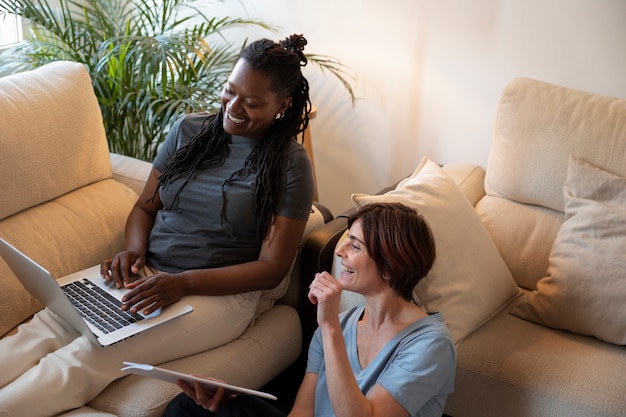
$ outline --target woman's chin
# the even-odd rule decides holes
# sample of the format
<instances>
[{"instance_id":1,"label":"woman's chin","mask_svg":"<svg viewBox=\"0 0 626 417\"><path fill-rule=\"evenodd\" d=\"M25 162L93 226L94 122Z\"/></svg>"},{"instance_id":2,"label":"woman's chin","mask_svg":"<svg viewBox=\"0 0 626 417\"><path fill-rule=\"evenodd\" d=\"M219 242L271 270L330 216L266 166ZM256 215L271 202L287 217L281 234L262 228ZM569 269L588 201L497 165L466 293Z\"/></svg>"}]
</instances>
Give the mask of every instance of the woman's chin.
<instances>
[{"instance_id":1,"label":"woman's chin","mask_svg":"<svg viewBox=\"0 0 626 417\"><path fill-rule=\"evenodd\" d=\"M340 283L343 289L349 289L353 281L353 274L345 272L341 272L337 278L337 282Z\"/></svg>"},{"instance_id":2,"label":"woman's chin","mask_svg":"<svg viewBox=\"0 0 626 417\"><path fill-rule=\"evenodd\" d=\"M223 124L223 128L224 130L227 134L237 136L241 136L241 130L239 126L235 125L232 123L225 120Z\"/></svg>"}]
</instances>

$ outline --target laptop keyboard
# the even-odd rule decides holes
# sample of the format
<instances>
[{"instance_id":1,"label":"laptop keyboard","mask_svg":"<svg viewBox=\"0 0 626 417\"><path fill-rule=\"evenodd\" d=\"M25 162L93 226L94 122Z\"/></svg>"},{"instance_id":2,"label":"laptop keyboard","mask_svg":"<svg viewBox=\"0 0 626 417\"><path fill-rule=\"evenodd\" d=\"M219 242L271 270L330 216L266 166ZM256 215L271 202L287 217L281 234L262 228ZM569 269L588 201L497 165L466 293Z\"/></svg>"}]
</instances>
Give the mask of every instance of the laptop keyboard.
<instances>
[{"instance_id":1,"label":"laptop keyboard","mask_svg":"<svg viewBox=\"0 0 626 417\"><path fill-rule=\"evenodd\" d=\"M72 303L83 318L105 333L109 333L127 326L131 324L144 319L142 315L121 310L121 302L98 286L83 278L84 279L67 284L62 287Z\"/></svg>"}]
</instances>

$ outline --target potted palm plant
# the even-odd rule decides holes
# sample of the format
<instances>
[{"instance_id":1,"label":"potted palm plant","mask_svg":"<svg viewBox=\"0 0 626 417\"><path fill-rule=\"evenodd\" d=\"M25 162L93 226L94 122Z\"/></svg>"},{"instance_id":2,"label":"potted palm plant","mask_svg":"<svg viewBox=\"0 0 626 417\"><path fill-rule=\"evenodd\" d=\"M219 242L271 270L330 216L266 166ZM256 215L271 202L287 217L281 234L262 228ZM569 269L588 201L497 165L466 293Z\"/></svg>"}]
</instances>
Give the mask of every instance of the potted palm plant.
<instances>
[{"instance_id":1,"label":"potted palm plant","mask_svg":"<svg viewBox=\"0 0 626 417\"><path fill-rule=\"evenodd\" d=\"M0 0L0 16L8 13L18 15L27 21L30 27L30 34L23 43L0 53L0 73L14 73L34 68L56 60L68 60L83 63L89 71L102 112L109 145L111 151L151 161L174 120L185 113L202 110L213 111L219 108L219 95L241 46L230 43L224 33L229 28L251 26L271 31L276 29L260 20L224 17L211 17L206 14L206 0ZM343 83L354 102L352 83L354 79L338 60L330 56L309 54L310 61L337 77Z\"/></svg>"}]
</instances>

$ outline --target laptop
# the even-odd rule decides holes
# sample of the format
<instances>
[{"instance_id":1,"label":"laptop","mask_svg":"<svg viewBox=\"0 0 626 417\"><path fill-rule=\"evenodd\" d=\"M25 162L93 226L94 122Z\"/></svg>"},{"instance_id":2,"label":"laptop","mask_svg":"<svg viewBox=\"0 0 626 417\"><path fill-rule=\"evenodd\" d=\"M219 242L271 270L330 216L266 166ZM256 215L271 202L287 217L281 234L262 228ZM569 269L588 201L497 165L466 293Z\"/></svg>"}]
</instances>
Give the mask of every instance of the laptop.
<instances>
[{"instance_id":1,"label":"laptop","mask_svg":"<svg viewBox=\"0 0 626 417\"><path fill-rule=\"evenodd\" d=\"M99 265L66 276L57 281L48 271L4 240L0 238L0 255L26 289L52 311L62 318L79 332L102 346L108 346L177 317L189 313L193 310L191 306L180 301L158 310L148 316L138 313L134 314L120 309L122 303L121 299L128 290L116 288L114 284L101 278Z\"/></svg>"}]
</instances>

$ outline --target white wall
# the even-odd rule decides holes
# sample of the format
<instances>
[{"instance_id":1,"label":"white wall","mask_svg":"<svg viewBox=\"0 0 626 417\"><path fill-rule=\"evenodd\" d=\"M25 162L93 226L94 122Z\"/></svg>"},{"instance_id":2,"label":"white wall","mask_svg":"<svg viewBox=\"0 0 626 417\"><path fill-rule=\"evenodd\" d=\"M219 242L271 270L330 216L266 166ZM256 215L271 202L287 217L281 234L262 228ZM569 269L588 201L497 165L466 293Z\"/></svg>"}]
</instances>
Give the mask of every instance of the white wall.
<instances>
[{"instance_id":1,"label":"white wall","mask_svg":"<svg viewBox=\"0 0 626 417\"><path fill-rule=\"evenodd\" d=\"M486 166L490 144L495 111L500 92L506 83L518 76L529 77L589 91L626 98L626 0L253 0L242 0L246 11L236 4L222 6L224 14L258 18L280 27L280 34L252 33L251 38L262 36L278 39L293 33L303 33L310 42L306 52L333 55L352 68L358 78L357 92L361 98L353 108L339 83L307 68L313 102L318 108L318 115L311 125L320 200L337 214L350 207L350 194L354 192L373 193L411 172L424 154L438 162L467 161Z\"/></svg>"}]
</instances>

